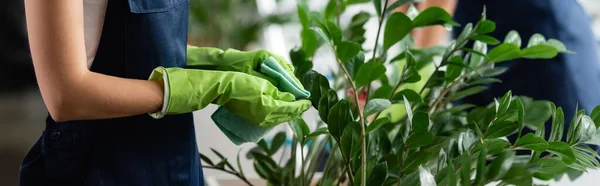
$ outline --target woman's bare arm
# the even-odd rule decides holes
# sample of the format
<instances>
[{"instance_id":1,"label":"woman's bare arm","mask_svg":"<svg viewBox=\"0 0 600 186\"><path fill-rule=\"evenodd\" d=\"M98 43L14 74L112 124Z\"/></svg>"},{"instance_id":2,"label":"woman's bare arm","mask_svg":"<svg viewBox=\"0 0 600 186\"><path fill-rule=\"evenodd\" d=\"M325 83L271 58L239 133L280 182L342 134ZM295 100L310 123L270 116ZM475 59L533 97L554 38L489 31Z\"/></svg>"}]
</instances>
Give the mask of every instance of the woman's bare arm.
<instances>
[{"instance_id":1,"label":"woman's bare arm","mask_svg":"<svg viewBox=\"0 0 600 186\"><path fill-rule=\"evenodd\" d=\"M38 83L46 106L54 120L59 121L97 119L102 119L129 116L158 111L162 105L163 95L162 82L157 82L142 80L128 79L105 75L89 71L86 64L87 59L86 55L84 39L83 4L82 0L25 0L26 15L30 47Z\"/></svg>"}]
</instances>

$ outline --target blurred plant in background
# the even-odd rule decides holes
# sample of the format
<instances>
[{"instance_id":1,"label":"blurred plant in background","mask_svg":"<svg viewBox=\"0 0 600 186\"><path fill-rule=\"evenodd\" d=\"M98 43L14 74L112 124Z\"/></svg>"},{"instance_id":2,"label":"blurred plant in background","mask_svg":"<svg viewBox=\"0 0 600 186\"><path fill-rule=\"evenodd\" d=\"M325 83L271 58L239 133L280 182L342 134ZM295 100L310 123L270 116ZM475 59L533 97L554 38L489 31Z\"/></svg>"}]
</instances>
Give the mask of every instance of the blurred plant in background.
<instances>
[{"instance_id":1,"label":"blurred plant in background","mask_svg":"<svg viewBox=\"0 0 600 186\"><path fill-rule=\"evenodd\" d=\"M289 22L294 14L293 13L279 13L265 16L261 16L257 8L257 0L193 0L190 4L190 43L195 45L204 46L212 46L220 48L227 48L244 49L250 44L260 39L263 29L270 24L283 24Z\"/></svg>"}]
</instances>

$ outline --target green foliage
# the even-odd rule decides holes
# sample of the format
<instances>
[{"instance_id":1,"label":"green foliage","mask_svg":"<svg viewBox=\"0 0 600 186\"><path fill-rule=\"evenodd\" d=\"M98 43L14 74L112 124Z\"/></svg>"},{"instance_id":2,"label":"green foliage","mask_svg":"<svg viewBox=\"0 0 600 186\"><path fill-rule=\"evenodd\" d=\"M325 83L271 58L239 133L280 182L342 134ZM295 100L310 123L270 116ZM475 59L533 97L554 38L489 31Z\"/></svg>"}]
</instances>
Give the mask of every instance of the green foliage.
<instances>
[{"instance_id":1,"label":"green foliage","mask_svg":"<svg viewBox=\"0 0 600 186\"><path fill-rule=\"evenodd\" d=\"M322 14L310 10L304 5L297 6L301 30L302 46L291 51L290 56L296 69L295 74L311 94L310 100L318 111L320 120L316 130L311 131L304 120L299 119L288 122L294 134L291 156L286 162L271 157L281 148L285 135L277 134L270 143L261 140L249 153L254 162L254 169L271 185L306 185L323 160L325 162L323 176L319 181L319 185L331 185L347 181L354 185L384 186L393 185L484 185L497 181L503 184L532 185L533 178L547 180L567 173L572 174L599 167L599 155L585 144L600 144L600 106L593 110L588 117L583 110L578 110L572 120L568 131L564 130L564 111L550 102L514 95L511 91L488 105L454 105L453 102L485 91L490 83L501 83L497 76L507 71L507 67L496 67L496 63L522 58L533 59L550 59L561 53L570 53L560 41L534 33L524 48L518 31L510 31L502 41L488 35L495 30L496 24L485 17L485 9L479 22L464 25L458 38L448 46L427 48L413 48L411 32L414 28L436 25L457 26L450 14L438 7L431 7L419 13L413 7L407 14L390 11L414 0L398 0L389 5L387 1L373 0L372 4L376 10L383 43L376 43L373 50L363 48L365 30L364 25L372 15L362 12L354 15L347 28L340 28L337 18L347 7L369 2L369 0L330 0ZM312 69L312 56L321 45L327 47L333 56L330 60L338 64L339 70L334 73L334 86L322 75ZM216 164L202 155L202 160L212 167L225 170L233 169L225 159ZM552 123L549 138L545 138L544 125L549 119ZM301 150L301 161L296 163L297 147ZM433 63L434 57L441 57L441 63ZM392 54L394 46L399 47L399 53ZM531 151L523 155L517 155L517 151ZM515 136L516 140L508 141L507 136ZM536 132L524 134L526 128ZM329 153L328 159L322 159L325 152ZM296 167L300 167L300 173L296 172Z\"/></svg>"}]
</instances>

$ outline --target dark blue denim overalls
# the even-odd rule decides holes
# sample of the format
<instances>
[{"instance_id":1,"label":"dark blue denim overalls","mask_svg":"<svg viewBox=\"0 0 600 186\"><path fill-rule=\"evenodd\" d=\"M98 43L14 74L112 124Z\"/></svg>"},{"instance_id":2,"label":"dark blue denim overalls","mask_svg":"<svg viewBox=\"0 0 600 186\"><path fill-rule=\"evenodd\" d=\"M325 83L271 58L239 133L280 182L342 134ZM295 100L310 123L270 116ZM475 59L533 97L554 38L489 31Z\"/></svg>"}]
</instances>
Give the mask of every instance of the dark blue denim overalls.
<instances>
[{"instance_id":1,"label":"dark blue denim overalls","mask_svg":"<svg viewBox=\"0 0 600 186\"><path fill-rule=\"evenodd\" d=\"M559 54L556 58L549 60L542 60L520 59L500 64L509 67L508 71L498 77L504 82L494 84L486 91L480 94L469 97L463 101L480 105L485 105L493 101L493 97L500 97L509 90L513 90L513 95L523 95L531 97L537 100L548 100L563 108L565 116L565 130L568 128L576 108L585 109L589 114L595 106L600 104L600 63L597 44L590 25L588 17L582 7L574 0L460 0L454 17L462 26L470 22L475 23L480 17L484 4L487 8L487 18L497 23L497 30L490 35L502 40L510 30L516 30L520 33L522 40L522 47L526 47L528 39L535 33L539 33L548 38L554 38L563 42L569 50L573 51L577 54ZM548 136L550 127L546 127ZM460 33L454 33L455 37Z\"/></svg>"},{"instance_id":2,"label":"dark blue denim overalls","mask_svg":"<svg viewBox=\"0 0 600 186\"><path fill-rule=\"evenodd\" d=\"M56 122L50 117L47 118L45 131L39 140L30 151L21 165L20 184L26 186L65 185L93 185L162 186L173 185L192 186L203 185L202 171L196 141L192 114L187 114L167 116L160 120L154 119L146 114L136 116L114 119L82 121ZM186 67L186 48L188 28L188 0L109 0L100 43L91 70L99 73L126 78L147 79L153 69L158 66L171 67Z\"/></svg>"}]
</instances>

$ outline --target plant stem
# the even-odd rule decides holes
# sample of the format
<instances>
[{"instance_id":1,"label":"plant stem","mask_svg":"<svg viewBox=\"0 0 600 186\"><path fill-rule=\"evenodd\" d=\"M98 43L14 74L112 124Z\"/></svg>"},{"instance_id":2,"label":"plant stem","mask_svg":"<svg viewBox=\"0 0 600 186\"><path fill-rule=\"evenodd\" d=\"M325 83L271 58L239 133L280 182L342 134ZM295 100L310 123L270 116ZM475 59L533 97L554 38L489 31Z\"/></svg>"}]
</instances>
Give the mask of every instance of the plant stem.
<instances>
[{"instance_id":1,"label":"plant stem","mask_svg":"<svg viewBox=\"0 0 600 186\"><path fill-rule=\"evenodd\" d=\"M340 152L341 155L344 161L344 163L347 168L347 172L349 179L353 181L354 180L354 176L351 170L350 163L350 157L346 158L342 152ZM341 151L341 147L342 148L340 144L338 142L338 147L339 147Z\"/></svg>"},{"instance_id":2,"label":"plant stem","mask_svg":"<svg viewBox=\"0 0 600 186\"><path fill-rule=\"evenodd\" d=\"M454 81L444 88L440 94L436 99L432 105L429 109L429 112L430 114L436 111L436 108L440 102L441 102L445 95L449 92L452 87L460 82L460 80L464 78L470 74L466 73L460 76ZM486 61L476 68L473 70L476 71L484 67L487 62L488 61ZM443 105L442 103L441 105Z\"/></svg>"},{"instance_id":3,"label":"plant stem","mask_svg":"<svg viewBox=\"0 0 600 186\"><path fill-rule=\"evenodd\" d=\"M371 59L372 59L374 63L375 61L376 63L375 58L377 50L378 43L383 22L383 21L385 18L385 12L387 11L388 5L388 1L390 0L385 0L384 6L380 16L377 32L373 49L373 54ZM365 88L366 95L366 99L368 99L371 85L370 81ZM385 50L384 53L386 52Z\"/></svg>"},{"instance_id":4,"label":"plant stem","mask_svg":"<svg viewBox=\"0 0 600 186\"><path fill-rule=\"evenodd\" d=\"M301 156L301 185L304 186L305 186L305 169L304 171L305 167L304 154L304 146L302 145L300 146Z\"/></svg>"},{"instance_id":5,"label":"plant stem","mask_svg":"<svg viewBox=\"0 0 600 186\"><path fill-rule=\"evenodd\" d=\"M252 184L248 181L246 177L240 175L239 173L216 167L210 166L201 166L204 168L217 170L225 172L233 175L238 177L239 178L243 181L250 186L253 186L253 184Z\"/></svg>"}]
</instances>

